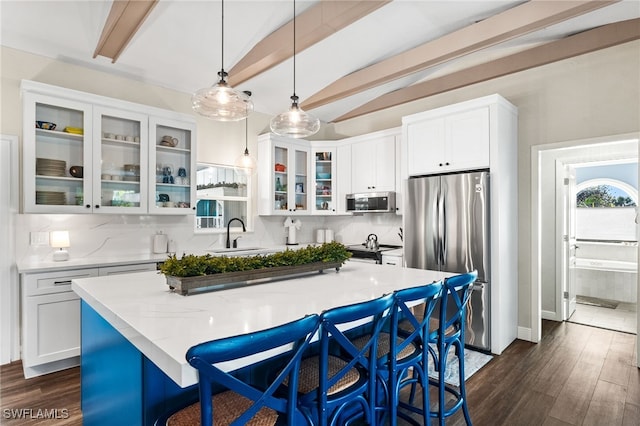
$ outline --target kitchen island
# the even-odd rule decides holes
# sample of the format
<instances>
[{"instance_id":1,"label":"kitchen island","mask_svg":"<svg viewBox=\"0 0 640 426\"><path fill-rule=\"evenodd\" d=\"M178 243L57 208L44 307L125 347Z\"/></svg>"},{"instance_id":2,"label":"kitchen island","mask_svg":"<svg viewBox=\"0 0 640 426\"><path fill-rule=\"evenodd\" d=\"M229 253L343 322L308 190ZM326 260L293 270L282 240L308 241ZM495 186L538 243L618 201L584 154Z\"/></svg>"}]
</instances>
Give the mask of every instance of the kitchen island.
<instances>
[{"instance_id":1,"label":"kitchen island","mask_svg":"<svg viewBox=\"0 0 640 426\"><path fill-rule=\"evenodd\" d=\"M85 424L152 424L156 417L168 408L197 396L197 372L186 362L185 353L190 347L198 343L273 327L312 313L320 313L326 309L373 299L399 289L431 283L451 274L440 272L352 262L348 262L337 272L333 270L221 291L182 296L169 290L164 276L156 272L149 272L72 280L72 288L82 299L81 347L82 383L82 410ZM227 371L236 370L261 360L257 358L223 366Z\"/></svg>"}]
</instances>

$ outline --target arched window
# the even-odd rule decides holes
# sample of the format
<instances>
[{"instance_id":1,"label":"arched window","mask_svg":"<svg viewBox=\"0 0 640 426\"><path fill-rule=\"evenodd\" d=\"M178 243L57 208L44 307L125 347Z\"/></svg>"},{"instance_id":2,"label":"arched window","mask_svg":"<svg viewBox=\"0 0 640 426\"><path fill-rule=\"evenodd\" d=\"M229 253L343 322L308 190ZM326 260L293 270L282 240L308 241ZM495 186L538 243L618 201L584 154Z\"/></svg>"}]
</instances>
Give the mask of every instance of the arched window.
<instances>
[{"instance_id":1,"label":"arched window","mask_svg":"<svg viewBox=\"0 0 640 426\"><path fill-rule=\"evenodd\" d=\"M629 207L636 206L638 202L638 191L630 185L624 182L615 179L599 178L585 181L577 186L577 207Z\"/></svg>"}]
</instances>

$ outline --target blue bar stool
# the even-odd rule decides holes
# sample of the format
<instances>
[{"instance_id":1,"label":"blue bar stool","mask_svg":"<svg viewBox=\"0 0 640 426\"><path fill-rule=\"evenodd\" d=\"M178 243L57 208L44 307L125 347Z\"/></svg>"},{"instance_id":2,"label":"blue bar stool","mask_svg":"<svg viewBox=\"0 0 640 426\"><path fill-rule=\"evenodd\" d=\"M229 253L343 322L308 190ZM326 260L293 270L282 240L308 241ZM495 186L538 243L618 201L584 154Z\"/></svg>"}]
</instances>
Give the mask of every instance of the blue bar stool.
<instances>
[{"instance_id":1,"label":"blue bar stool","mask_svg":"<svg viewBox=\"0 0 640 426\"><path fill-rule=\"evenodd\" d=\"M445 425L445 419L455 413L458 409L462 408L465 420L468 426L472 424L468 410L465 385L464 362L464 351L466 307L472 292L472 286L477 277L477 271L456 275L445 279L443 293L440 299L437 329L431 332L429 336L429 343L434 345L435 349L429 345L429 351L434 360L439 380L430 380L430 384L437 386L438 390L438 410L430 413L431 417L438 418L441 426ZM458 390L444 382L444 375L447 365L447 358L452 347L458 360L458 372L460 386ZM447 394L453 395L454 403L449 408L445 407L445 398Z\"/></svg>"},{"instance_id":2,"label":"blue bar stool","mask_svg":"<svg viewBox=\"0 0 640 426\"><path fill-rule=\"evenodd\" d=\"M306 425L306 419L297 407L297 395L294 390L298 382L298 374L302 357L316 333L320 323L318 315L310 315L301 319L273 328L252 333L207 342L194 346L187 351L186 357L188 362L199 371L199 402L159 419L155 425L177 426L198 424L208 426L231 425L235 426L254 425L258 426L279 424L298 425ZM222 371L215 364L241 358L281 347L285 354L274 357L273 371L280 372L265 386L258 386L231 373ZM287 394L280 394L281 386L284 381L292 384L291 391ZM214 387L226 389L212 395Z\"/></svg>"},{"instance_id":3,"label":"blue bar stool","mask_svg":"<svg viewBox=\"0 0 640 426\"><path fill-rule=\"evenodd\" d=\"M443 287L442 282L436 282L431 284L397 291L395 292L396 306L390 336L395 336L391 341L391 356L388 363L389 405L390 423L395 426L398 416L413 424L419 425L415 420L405 413L398 411L398 407L423 415L422 425L430 425L429 384L428 370L429 352L427 342L429 334L430 317L441 296ZM409 402L400 401L399 396L400 390L407 386L411 386L412 390ZM416 407L413 403L416 384L422 387L422 396L421 407Z\"/></svg>"},{"instance_id":4,"label":"blue bar stool","mask_svg":"<svg viewBox=\"0 0 640 426\"><path fill-rule=\"evenodd\" d=\"M321 316L319 353L315 356L306 358L302 361L298 389L300 393L298 404L300 408L308 417L310 423L316 425L347 425L362 418L368 425L375 425L377 373L377 363L374 354L378 345L378 337L390 316L394 306L394 295L390 294L370 301L335 308L325 311ZM354 346L353 328L363 326L369 329L367 341L360 347Z\"/></svg>"}]
</instances>

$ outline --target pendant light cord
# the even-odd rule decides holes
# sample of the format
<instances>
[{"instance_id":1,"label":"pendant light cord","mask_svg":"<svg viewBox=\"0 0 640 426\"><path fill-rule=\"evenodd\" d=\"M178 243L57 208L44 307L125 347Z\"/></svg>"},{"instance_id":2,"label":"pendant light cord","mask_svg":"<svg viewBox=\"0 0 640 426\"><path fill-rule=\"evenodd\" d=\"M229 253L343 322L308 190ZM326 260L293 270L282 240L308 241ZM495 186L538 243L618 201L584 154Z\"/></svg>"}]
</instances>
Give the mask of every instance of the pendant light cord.
<instances>
[{"instance_id":1,"label":"pendant light cord","mask_svg":"<svg viewBox=\"0 0 640 426\"><path fill-rule=\"evenodd\" d=\"M221 3L221 73L222 75L220 76L223 82L225 80L224 61L224 0L222 0Z\"/></svg>"},{"instance_id":2,"label":"pendant light cord","mask_svg":"<svg viewBox=\"0 0 640 426\"><path fill-rule=\"evenodd\" d=\"M296 96L296 4L295 0L293 0L293 96Z\"/></svg>"}]
</instances>

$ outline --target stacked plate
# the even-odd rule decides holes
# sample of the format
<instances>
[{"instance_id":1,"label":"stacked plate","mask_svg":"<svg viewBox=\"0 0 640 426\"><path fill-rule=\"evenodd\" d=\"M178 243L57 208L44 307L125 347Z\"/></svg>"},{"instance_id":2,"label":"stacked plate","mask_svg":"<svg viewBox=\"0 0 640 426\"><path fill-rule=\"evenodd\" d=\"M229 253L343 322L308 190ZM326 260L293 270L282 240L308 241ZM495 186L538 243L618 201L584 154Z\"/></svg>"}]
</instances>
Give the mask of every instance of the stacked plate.
<instances>
[{"instance_id":1,"label":"stacked plate","mask_svg":"<svg viewBox=\"0 0 640 426\"><path fill-rule=\"evenodd\" d=\"M66 205L66 197L64 192L44 191L36 191L36 204L55 205Z\"/></svg>"},{"instance_id":2,"label":"stacked plate","mask_svg":"<svg viewBox=\"0 0 640 426\"><path fill-rule=\"evenodd\" d=\"M62 177L66 176L66 162L62 160L49 159L45 158L36 158L36 175Z\"/></svg>"}]
</instances>

